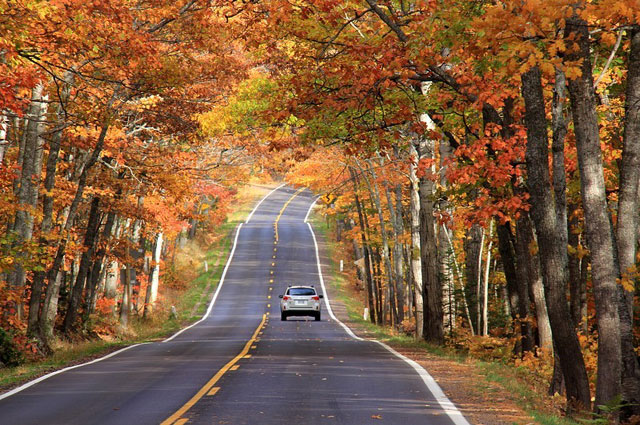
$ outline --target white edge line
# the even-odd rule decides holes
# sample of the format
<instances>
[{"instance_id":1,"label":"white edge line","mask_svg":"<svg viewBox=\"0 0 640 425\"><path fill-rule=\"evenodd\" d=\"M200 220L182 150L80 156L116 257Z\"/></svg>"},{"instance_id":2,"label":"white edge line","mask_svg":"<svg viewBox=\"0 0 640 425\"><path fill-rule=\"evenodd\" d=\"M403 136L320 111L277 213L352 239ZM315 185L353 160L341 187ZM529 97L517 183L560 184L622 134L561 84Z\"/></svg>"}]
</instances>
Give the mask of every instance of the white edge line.
<instances>
[{"instance_id":1,"label":"white edge line","mask_svg":"<svg viewBox=\"0 0 640 425\"><path fill-rule=\"evenodd\" d=\"M357 340L362 341L369 341L377 343L396 356L407 363L414 369L445 412L455 425L471 425L453 403L448 398L430 374L423 367L413 360L406 357L384 343L373 339L366 339L359 337L346 325L335 316L330 305L328 294L326 289L321 266L318 246L315 234L310 223L307 222L314 243L319 280L324 294L325 305L330 317L344 329L348 335ZM309 209L310 212L315 202Z\"/></svg>"},{"instance_id":2,"label":"white edge line","mask_svg":"<svg viewBox=\"0 0 640 425\"><path fill-rule=\"evenodd\" d=\"M140 343L126 347L94 360L84 363L64 368L50 373L28 382L12 390L0 395L0 400L7 398L47 379L70 370L97 363L117 355L125 351L141 345L150 344L148 343ZM177 332L170 337L162 341L163 343L170 341L183 332L203 321L208 317L218 296L235 251L239 234L242 227L243 223L240 223L237 228L235 237L233 247L222 275L221 274L220 282L205 314L201 319L187 327Z\"/></svg>"},{"instance_id":3,"label":"white edge line","mask_svg":"<svg viewBox=\"0 0 640 425\"><path fill-rule=\"evenodd\" d=\"M249 215L246 220L245 223L249 223L250 220L255 212L264 200L269 197L272 193L284 186L287 184L285 183L284 183L274 189L262 198L254 208Z\"/></svg>"},{"instance_id":4,"label":"white edge line","mask_svg":"<svg viewBox=\"0 0 640 425\"><path fill-rule=\"evenodd\" d=\"M220 279L218 286L205 314L203 315L201 319L186 327L177 332L170 337L162 341L162 343L169 342L182 333L198 324L207 319L211 312L220 291L223 285L226 274L231 263L236 249L238 239L243 223L240 223L237 228L232 249Z\"/></svg>"},{"instance_id":5,"label":"white edge line","mask_svg":"<svg viewBox=\"0 0 640 425\"><path fill-rule=\"evenodd\" d=\"M321 268L317 240L311 224L307 222L310 231L313 239L315 249L317 264L319 280L323 291L324 296L325 306L331 318L337 323L353 338L360 341L364 341L366 340L358 336L347 326L336 317L333 312L329 301Z\"/></svg>"},{"instance_id":6,"label":"white edge line","mask_svg":"<svg viewBox=\"0 0 640 425\"><path fill-rule=\"evenodd\" d=\"M304 219L304 223L308 223L308 219L310 214L312 210L316 204L319 198L320 197L316 197L313 202L310 206Z\"/></svg>"},{"instance_id":7,"label":"white edge line","mask_svg":"<svg viewBox=\"0 0 640 425\"><path fill-rule=\"evenodd\" d=\"M126 347L94 360L80 364L64 368L50 373L28 382L12 390L0 395L0 400L7 398L43 381L49 378L67 371L99 362L105 360L123 352L138 346L144 345L150 343L140 343ZM209 316L223 284L227 271L231 263L237 244L237 242L243 223L240 223L237 228L233 246L227 262L220 279L220 282L205 314L202 318L189 326L180 330L170 337L162 341L164 343L172 340L185 331L200 323ZM256 206L249 217L250 218L261 203L272 193L284 185L284 183L273 190L262 199Z\"/></svg>"},{"instance_id":8,"label":"white edge line","mask_svg":"<svg viewBox=\"0 0 640 425\"><path fill-rule=\"evenodd\" d=\"M0 395L0 400L7 398L28 388L49 378L67 371L85 366L99 362L119 354L125 351L138 346L144 345L150 343L141 343L128 346L104 356L85 363L67 367L50 373L42 376L26 383L12 390Z\"/></svg>"}]
</instances>

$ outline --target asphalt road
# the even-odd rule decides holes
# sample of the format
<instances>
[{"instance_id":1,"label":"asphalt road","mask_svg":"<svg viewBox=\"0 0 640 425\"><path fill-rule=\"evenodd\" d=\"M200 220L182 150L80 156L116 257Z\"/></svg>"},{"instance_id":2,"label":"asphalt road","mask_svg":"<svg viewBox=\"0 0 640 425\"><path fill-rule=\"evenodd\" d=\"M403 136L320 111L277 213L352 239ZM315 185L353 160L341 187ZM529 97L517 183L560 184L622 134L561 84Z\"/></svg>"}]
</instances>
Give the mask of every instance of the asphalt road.
<instances>
[{"instance_id":1,"label":"asphalt road","mask_svg":"<svg viewBox=\"0 0 640 425\"><path fill-rule=\"evenodd\" d=\"M310 228L304 221L313 199L310 192L283 187L268 196L236 233L236 243L221 286L209 315L199 323L164 342L135 346L106 359L52 376L0 401L0 423L13 425L74 424L226 424L237 425L318 424L463 425L467 422L436 390L434 395L413 367L377 343L355 339L323 309L321 322L302 317L280 321L278 298L289 284L321 284L314 241ZM277 220L277 243L274 225Z\"/></svg>"}]
</instances>

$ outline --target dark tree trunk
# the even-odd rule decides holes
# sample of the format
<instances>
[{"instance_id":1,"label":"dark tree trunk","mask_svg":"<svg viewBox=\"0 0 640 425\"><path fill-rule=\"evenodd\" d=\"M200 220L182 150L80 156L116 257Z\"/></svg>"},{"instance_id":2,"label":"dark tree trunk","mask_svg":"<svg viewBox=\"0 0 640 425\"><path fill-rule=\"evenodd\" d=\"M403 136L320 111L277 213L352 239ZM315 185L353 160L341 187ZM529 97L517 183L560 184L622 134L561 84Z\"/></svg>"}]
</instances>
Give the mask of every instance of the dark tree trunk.
<instances>
[{"instance_id":1,"label":"dark tree trunk","mask_svg":"<svg viewBox=\"0 0 640 425\"><path fill-rule=\"evenodd\" d=\"M17 206L13 225L13 229L18 237L18 243L24 244L32 239L34 223L34 217L31 211L37 204L38 192L41 170L42 140L39 136L40 122L44 107L42 94L43 88L42 84L38 84L32 91L32 95L26 118L26 127L24 132L20 155L22 156L21 171L16 188L16 194ZM24 287L26 280L26 272L22 264L29 256L23 248L19 248L14 263L14 267L7 280L10 286L17 288ZM24 305L21 297L16 306L18 317L22 319L24 315Z\"/></svg>"},{"instance_id":2,"label":"dark tree trunk","mask_svg":"<svg viewBox=\"0 0 640 425\"><path fill-rule=\"evenodd\" d=\"M47 279L49 283L46 290L45 299L39 321L39 327L44 338L49 338L51 323L48 321L50 305L53 298L57 298L58 294L59 286L51 283L55 282L64 260L68 238L67 234L71 228L78 208L83 196L87 181L89 171L95 164L101 154L109 124L105 123L102 128L95 147L86 162L78 179L78 184L75 196L70 207L67 215L65 224L62 229L63 235L62 239L59 241L57 251L52 265L48 272Z\"/></svg>"},{"instance_id":3,"label":"dark tree trunk","mask_svg":"<svg viewBox=\"0 0 640 425\"><path fill-rule=\"evenodd\" d=\"M102 241L94 258L87 289L87 314L93 313L95 309L95 304L97 296L97 290L100 277L103 275L102 271L107 250L107 244L113 230L115 222L116 215L113 211L108 213L104 228L102 232Z\"/></svg>"},{"instance_id":4,"label":"dark tree trunk","mask_svg":"<svg viewBox=\"0 0 640 425\"><path fill-rule=\"evenodd\" d=\"M553 352L552 335L545 295L544 294L544 288L540 274L540 264L538 256L531 254L530 245L534 242L534 236L529 214L522 212L518 220L516 229L517 237L516 249L518 253L518 265L520 261L526 262L527 279L530 298L534 301L538 334L539 346Z\"/></svg>"},{"instance_id":5,"label":"dark tree trunk","mask_svg":"<svg viewBox=\"0 0 640 425\"><path fill-rule=\"evenodd\" d=\"M598 326L598 364L595 406L609 404L621 391L621 344L619 306L619 290L618 286L619 270L616 245L611 218L608 209L597 114L596 107L597 103L593 84L588 23L576 14L567 19L565 36L570 44L577 44L578 49L571 50L565 57L567 62L581 62L581 75L568 82L580 174L581 194L585 220L585 227L588 245L591 253L593 288ZM584 3L580 2L577 7L582 7Z\"/></svg>"},{"instance_id":6,"label":"dark tree trunk","mask_svg":"<svg viewBox=\"0 0 640 425\"><path fill-rule=\"evenodd\" d=\"M426 174L420 178L420 228L421 260L422 266L424 311L423 332L423 338L427 341L437 344L442 344L444 340L442 300L442 288L438 271L437 246L437 238L435 225L433 191L434 183ZM433 142L426 140L420 143L420 158L429 158L433 157Z\"/></svg>"},{"instance_id":7,"label":"dark tree trunk","mask_svg":"<svg viewBox=\"0 0 640 425\"><path fill-rule=\"evenodd\" d=\"M570 300L570 308L573 322L576 329L578 329L583 318L582 315L581 303L582 295L581 296L582 286L580 264L580 259L577 253L579 242L579 235L575 230L577 223L577 219L572 215L569 221L568 244L574 252L570 253L568 258L569 276ZM572 205L571 212L575 209Z\"/></svg>"},{"instance_id":8,"label":"dark tree trunk","mask_svg":"<svg viewBox=\"0 0 640 425\"><path fill-rule=\"evenodd\" d=\"M394 230L396 237L394 251L394 258L397 277L396 284L396 290L398 317L398 323L402 323L404 320L405 298L404 262L404 252L403 245L401 241L401 237L404 230L404 226L402 202L402 189L401 185L396 185L395 189L396 211L396 220Z\"/></svg>"},{"instance_id":9,"label":"dark tree trunk","mask_svg":"<svg viewBox=\"0 0 640 425\"><path fill-rule=\"evenodd\" d=\"M638 236L638 204L640 180L640 25L635 25L630 31L631 38L628 68L625 107L625 126L621 167L617 229L617 243L621 273L624 281L633 279L632 271L636 263ZM629 404L625 410L625 416L640 415L640 369L633 345L633 303L634 291L632 281L628 284L619 286L620 295L619 312L621 323L622 389L623 400Z\"/></svg>"},{"instance_id":10,"label":"dark tree trunk","mask_svg":"<svg viewBox=\"0 0 640 425\"><path fill-rule=\"evenodd\" d=\"M510 223L508 222L503 225L498 225L499 247L500 253L503 260L503 267L505 270L505 275L510 275L512 280L511 285L507 277L507 285L510 301L510 305L515 324L520 335L520 352L531 351L534 349L535 343L529 319L529 308L530 304L528 282L529 278L528 267L528 258L529 254L527 246L523 246L523 241L517 240L512 233ZM506 266L505 262L512 263Z\"/></svg>"},{"instance_id":11,"label":"dark tree trunk","mask_svg":"<svg viewBox=\"0 0 640 425\"><path fill-rule=\"evenodd\" d=\"M76 278L75 283L72 287L67 310L63 325L63 332L68 335L73 329L77 316L91 262L95 248L99 228L101 219L100 206L100 197L94 196L89 213L88 222L83 244L85 250L82 255L79 270Z\"/></svg>"},{"instance_id":12,"label":"dark tree trunk","mask_svg":"<svg viewBox=\"0 0 640 425\"><path fill-rule=\"evenodd\" d=\"M567 247L561 243L565 237L558 232L557 217L551 189L548 161L548 141L546 115L539 67L534 67L522 75L522 90L525 103L525 123L527 130L527 147L526 152L527 174L527 184L531 199L531 215L534 221L538 238L539 252L548 311L556 350L565 379L568 401L580 408L588 408L590 404L589 384L581 349L572 322L566 299L567 269Z\"/></svg>"},{"instance_id":13,"label":"dark tree trunk","mask_svg":"<svg viewBox=\"0 0 640 425\"><path fill-rule=\"evenodd\" d=\"M506 281L506 285L511 316L515 326L519 328L518 319L520 298L517 286L522 283L521 274L516 266L516 261L514 249L512 242L511 227L509 221L504 224L498 224L497 228L498 242L498 248L502 261L501 261Z\"/></svg>"},{"instance_id":14,"label":"dark tree trunk","mask_svg":"<svg viewBox=\"0 0 640 425\"><path fill-rule=\"evenodd\" d=\"M465 286L468 292L465 295L469 302L469 309L473 312L476 308L476 304L473 304L472 301L479 302L473 295L472 291L478 281L478 277L480 272L478 259L481 253L482 230L478 224L474 224L467 230L464 243L465 255L465 276L467 284ZM480 323L475 322L475 328L478 334L480 332ZM476 318L473 315L471 319Z\"/></svg>"},{"instance_id":15,"label":"dark tree trunk","mask_svg":"<svg viewBox=\"0 0 640 425\"><path fill-rule=\"evenodd\" d=\"M374 302L374 291L371 273L371 268L370 249L366 235L366 229L361 205L358 194L358 184L357 175L350 166L349 170L353 179L355 200L359 223L361 239L363 248L364 264L364 278L367 290L367 298L369 310L369 319L372 323L376 323L376 310Z\"/></svg>"}]
</instances>

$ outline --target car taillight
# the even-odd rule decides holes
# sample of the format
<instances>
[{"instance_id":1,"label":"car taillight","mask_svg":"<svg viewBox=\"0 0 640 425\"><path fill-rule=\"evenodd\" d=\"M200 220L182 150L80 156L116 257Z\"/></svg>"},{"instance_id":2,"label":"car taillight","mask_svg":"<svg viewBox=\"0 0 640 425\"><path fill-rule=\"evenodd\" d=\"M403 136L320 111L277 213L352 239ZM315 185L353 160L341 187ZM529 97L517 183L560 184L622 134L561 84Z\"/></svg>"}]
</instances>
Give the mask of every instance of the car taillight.
<instances>
[{"instance_id":1,"label":"car taillight","mask_svg":"<svg viewBox=\"0 0 640 425\"><path fill-rule=\"evenodd\" d=\"M316 301L319 301L319 296L315 295L317 296L312 296L312 299Z\"/></svg>"},{"instance_id":2,"label":"car taillight","mask_svg":"<svg viewBox=\"0 0 640 425\"><path fill-rule=\"evenodd\" d=\"M292 297L287 296L283 296L283 301L287 301Z\"/></svg>"}]
</instances>

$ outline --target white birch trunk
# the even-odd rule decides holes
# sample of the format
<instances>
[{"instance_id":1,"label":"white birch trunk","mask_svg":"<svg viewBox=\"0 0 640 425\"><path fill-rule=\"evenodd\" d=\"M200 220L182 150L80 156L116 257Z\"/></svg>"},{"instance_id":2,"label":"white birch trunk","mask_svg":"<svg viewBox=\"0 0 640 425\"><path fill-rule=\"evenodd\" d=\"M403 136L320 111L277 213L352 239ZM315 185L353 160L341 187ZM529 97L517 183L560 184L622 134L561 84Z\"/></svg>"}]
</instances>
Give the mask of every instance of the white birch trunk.
<instances>
[{"instance_id":1,"label":"white birch trunk","mask_svg":"<svg viewBox=\"0 0 640 425\"><path fill-rule=\"evenodd\" d=\"M157 235L152 259L153 265L151 271L150 281L147 290L148 294L145 301L145 317L149 312L153 311L153 307L157 299L159 283L160 265L161 256L163 240L163 233L159 232Z\"/></svg>"},{"instance_id":2,"label":"white birch trunk","mask_svg":"<svg viewBox=\"0 0 640 425\"><path fill-rule=\"evenodd\" d=\"M488 336L488 299L489 279L491 260L491 251L493 242L492 238L493 224L493 219L490 223L489 232L488 236L489 240L487 250L484 281L483 300L483 336Z\"/></svg>"},{"instance_id":3,"label":"white birch trunk","mask_svg":"<svg viewBox=\"0 0 640 425\"><path fill-rule=\"evenodd\" d=\"M8 119L5 115L0 115L0 165L2 164L4 159L5 153L8 148L9 142L7 141Z\"/></svg>"},{"instance_id":4,"label":"white birch trunk","mask_svg":"<svg viewBox=\"0 0 640 425\"><path fill-rule=\"evenodd\" d=\"M416 318L416 337L421 340L423 336L423 288L421 259L420 226L420 207L419 184L419 179L416 172L419 159L418 151L412 142L410 142L410 172L411 192L410 201L411 223L411 263L414 291L414 298Z\"/></svg>"},{"instance_id":5,"label":"white birch trunk","mask_svg":"<svg viewBox=\"0 0 640 425\"><path fill-rule=\"evenodd\" d=\"M481 232L480 250L478 256L478 262L476 286L476 307L476 327L478 335L482 335L482 304L481 300L482 294L482 259L484 247L485 234L484 227Z\"/></svg>"}]
</instances>

